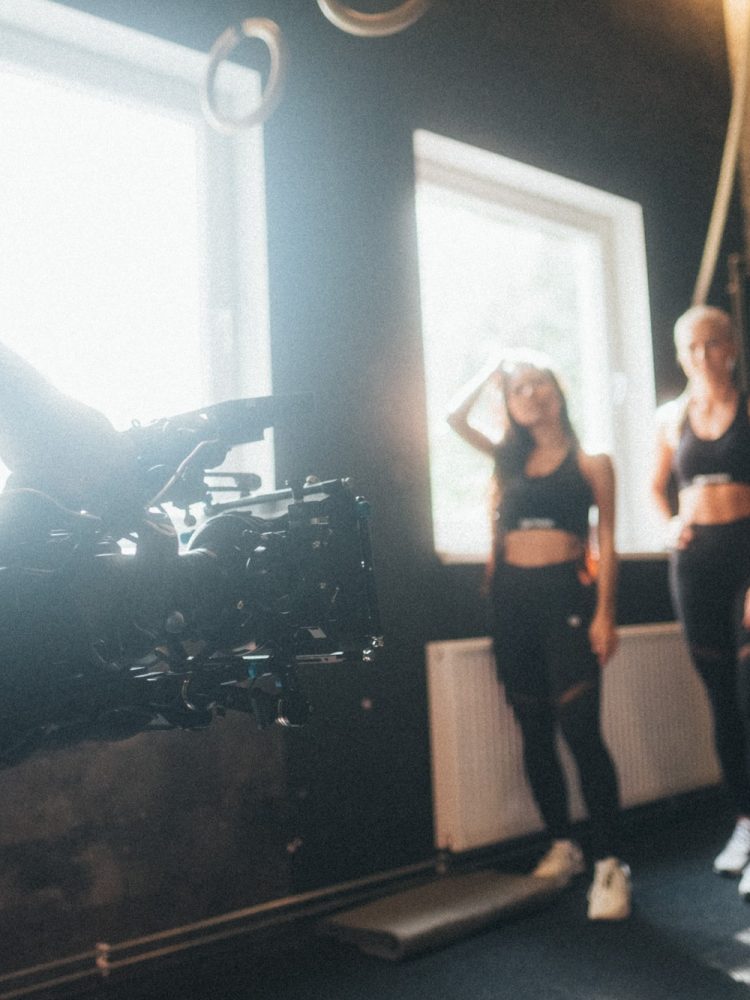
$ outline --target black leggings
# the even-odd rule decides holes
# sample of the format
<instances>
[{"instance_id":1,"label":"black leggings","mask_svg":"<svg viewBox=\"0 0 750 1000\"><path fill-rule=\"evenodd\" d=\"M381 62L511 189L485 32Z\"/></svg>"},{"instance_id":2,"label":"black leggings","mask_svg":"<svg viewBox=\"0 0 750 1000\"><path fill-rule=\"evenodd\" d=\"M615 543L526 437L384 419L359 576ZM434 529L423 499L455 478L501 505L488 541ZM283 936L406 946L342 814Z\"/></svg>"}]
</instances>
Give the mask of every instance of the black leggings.
<instances>
[{"instance_id":1,"label":"black leggings","mask_svg":"<svg viewBox=\"0 0 750 1000\"><path fill-rule=\"evenodd\" d=\"M726 784L738 813L750 816L750 771L748 766L750 705L747 686L750 675L750 633L741 625L745 594L750 584L750 518L723 525L695 525L693 539L687 548L673 552L670 568L670 580L675 607L684 628L693 662L706 688L713 715L715 746Z\"/></svg>"},{"instance_id":2,"label":"black leggings","mask_svg":"<svg viewBox=\"0 0 750 1000\"><path fill-rule=\"evenodd\" d=\"M595 590L580 581L576 564L568 563L530 569L498 564L493 581L494 643L498 674L522 733L525 772L533 795L550 837L564 839L570 836L568 793L557 749L556 736L560 730L576 762L582 791L591 823L593 855L595 859L618 853L619 802L616 772L600 730L600 667L589 645L588 630L595 603Z\"/></svg>"}]
</instances>

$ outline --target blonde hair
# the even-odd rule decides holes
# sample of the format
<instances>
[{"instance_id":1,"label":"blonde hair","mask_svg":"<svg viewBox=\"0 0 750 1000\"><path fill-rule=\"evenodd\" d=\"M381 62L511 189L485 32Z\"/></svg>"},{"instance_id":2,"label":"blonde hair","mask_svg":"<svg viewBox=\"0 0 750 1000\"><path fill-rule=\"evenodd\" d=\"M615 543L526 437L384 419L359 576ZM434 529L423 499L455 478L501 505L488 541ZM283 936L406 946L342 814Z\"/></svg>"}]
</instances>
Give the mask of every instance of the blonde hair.
<instances>
[{"instance_id":1,"label":"blonde hair","mask_svg":"<svg viewBox=\"0 0 750 1000\"><path fill-rule=\"evenodd\" d=\"M711 322L736 343L736 339L733 321L729 313L718 307L706 305L695 305L686 310L674 323L674 342L679 356L680 350L680 340L686 335L699 323L706 320ZM689 379L683 391L676 399L661 406L657 412L657 428L672 449L677 448L681 431L687 418L691 389Z\"/></svg>"},{"instance_id":2,"label":"blonde hair","mask_svg":"<svg viewBox=\"0 0 750 1000\"><path fill-rule=\"evenodd\" d=\"M734 329L731 316L724 310L715 306L703 305L696 305L691 307L678 318L674 325L674 342L679 348L679 340L700 322L707 320L719 327L729 336L734 339Z\"/></svg>"}]
</instances>

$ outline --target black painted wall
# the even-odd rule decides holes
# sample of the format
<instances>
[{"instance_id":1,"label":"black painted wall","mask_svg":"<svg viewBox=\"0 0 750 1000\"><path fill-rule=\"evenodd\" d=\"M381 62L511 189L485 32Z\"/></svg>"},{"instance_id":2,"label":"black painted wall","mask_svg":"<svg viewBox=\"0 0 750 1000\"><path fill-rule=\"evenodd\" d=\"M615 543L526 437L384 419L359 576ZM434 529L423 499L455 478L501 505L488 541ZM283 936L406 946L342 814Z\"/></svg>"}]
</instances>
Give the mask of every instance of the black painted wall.
<instances>
[{"instance_id":1,"label":"black painted wall","mask_svg":"<svg viewBox=\"0 0 750 1000\"><path fill-rule=\"evenodd\" d=\"M273 371L276 392L316 391L317 413L295 436L276 436L279 480L312 472L322 477L349 475L373 504L377 576L389 649L382 665L315 672L305 679L316 710L309 727L283 736L283 767L269 779L282 803L277 835L268 832L268 782L261 778L265 799L256 798L249 775L242 814L230 813L249 844L260 843L275 876L243 887L246 904L424 860L433 853L423 646L427 640L485 633L477 567L441 567L432 553L413 191L412 133L422 127L635 199L644 208L658 389L663 400L682 386L671 347L671 323L689 303L710 213L730 100L720 0L439 0L418 24L392 39L366 40L345 35L323 18L314 0L65 0L69 5L205 51L229 23L250 15L275 18L287 38L291 64L285 98L265 129ZM621 620L663 619L669 612L663 560L624 567ZM252 763L262 774L277 758L278 735L248 736ZM157 902L147 925L171 926L168 891ZM741 249L737 207L726 237L726 252ZM249 46L238 56L265 70L263 47ZM184 802L172 806L175 830L192 820ZM726 305L723 264L715 282L713 301ZM392 0L360 0L360 10L384 10ZM142 774L132 772L130 798L137 802ZM111 937L133 932L110 916ZM231 735L236 753L243 752L242 735ZM97 837L104 838L109 820L102 816ZM227 909L236 905L236 892L227 892Z\"/></svg>"}]
</instances>

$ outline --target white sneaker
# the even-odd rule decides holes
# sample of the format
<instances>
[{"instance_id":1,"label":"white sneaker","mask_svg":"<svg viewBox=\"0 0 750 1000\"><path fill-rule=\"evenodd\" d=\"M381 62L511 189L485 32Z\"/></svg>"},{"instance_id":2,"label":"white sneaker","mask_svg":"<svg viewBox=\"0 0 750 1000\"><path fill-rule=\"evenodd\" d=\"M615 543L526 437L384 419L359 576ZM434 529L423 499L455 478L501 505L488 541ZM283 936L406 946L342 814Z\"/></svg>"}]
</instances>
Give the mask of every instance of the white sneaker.
<instances>
[{"instance_id":1,"label":"white sneaker","mask_svg":"<svg viewBox=\"0 0 750 1000\"><path fill-rule=\"evenodd\" d=\"M563 886L568 884L573 878L585 870L585 862L583 854L579 846L570 840L555 840L550 848L531 873L535 877L553 879Z\"/></svg>"},{"instance_id":2,"label":"white sneaker","mask_svg":"<svg viewBox=\"0 0 750 1000\"><path fill-rule=\"evenodd\" d=\"M629 867L613 856L596 862L594 879L588 893L588 919L593 920L622 920L627 918L631 911L631 884Z\"/></svg>"},{"instance_id":3,"label":"white sneaker","mask_svg":"<svg viewBox=\"0 0 750 1000\"><path fill-rule=\"evenodd\" d=\"M738 891L740 896L747 901L750 902L750 863L745 868L740 879L738 886Z\"/></svg>"},{"instance_id":4,"label":"white sneaker","mask_svg":"<svg viewBox=\"0 0 750 1000\"><path fill-rule=\"evenodd\" d=\"M743 871L750 861L750 819L742 817L737 822L729 841L719 855L715 858L713 866L715 872L729 876L738 876Z\"/></svg>"}]
</instances>

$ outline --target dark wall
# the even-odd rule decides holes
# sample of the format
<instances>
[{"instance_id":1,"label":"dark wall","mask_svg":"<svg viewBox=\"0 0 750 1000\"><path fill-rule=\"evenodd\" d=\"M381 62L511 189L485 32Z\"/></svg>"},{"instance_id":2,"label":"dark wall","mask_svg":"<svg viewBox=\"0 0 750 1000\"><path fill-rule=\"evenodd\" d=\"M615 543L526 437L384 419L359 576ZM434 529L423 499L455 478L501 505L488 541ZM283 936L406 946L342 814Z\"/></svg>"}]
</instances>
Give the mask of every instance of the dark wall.
<instances>
[{"instance_id":1,"label":"dark wall","mask_svg":"<svg viewBox=\"0 0 750 1000\"><path fill-rule=\"evenodd\" d=\"M322 477L349 475L373 504L377 575L388 648L382 665L318 673L306 680L316 708L312 724L286 738L289 821L284 833L293 865L287 892L310 888L428 858L432 850L430 789L423 646L431 639L485 632L477 568L440 566L432 550L414 209L412 131L422 127L634 199L644 208L657 379L661 399L681 388L671 346L671 323L688 304L701 255L718 171L730 98L720 0L439 0L418 24L392 39L366 40L344 35L324 18L313 0L67 0L69 5L205 51L230 22L252 15L274 17L286 35L291 63L285 98L265 128L273 374L276 392L316 391L317 413L296 435L276 437L280 480L313 472ZM628 567L623 576L622 621L668 614L663 561ZM740 228L736 209L728 228L726 251L738 250ZM238 55L265 70L262 46ZM715 283L713 300L725 305L723 263ZM361 0L360 10L386 9L390 2Z\"/></svg>"}]
</instances>

